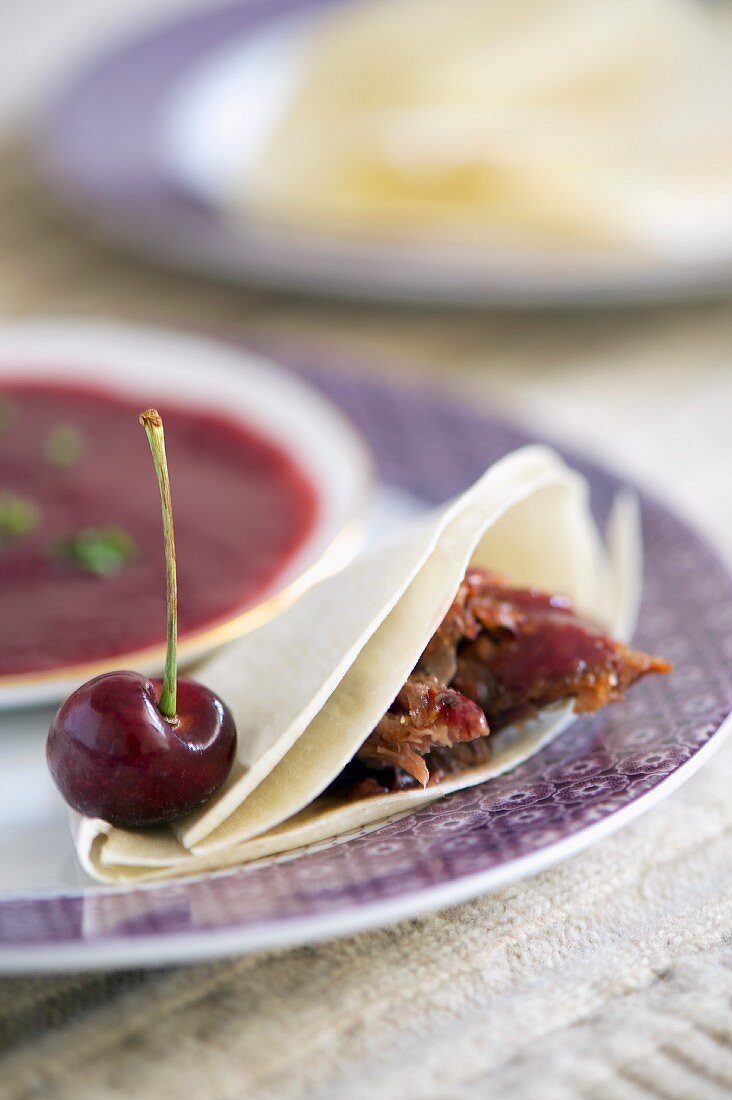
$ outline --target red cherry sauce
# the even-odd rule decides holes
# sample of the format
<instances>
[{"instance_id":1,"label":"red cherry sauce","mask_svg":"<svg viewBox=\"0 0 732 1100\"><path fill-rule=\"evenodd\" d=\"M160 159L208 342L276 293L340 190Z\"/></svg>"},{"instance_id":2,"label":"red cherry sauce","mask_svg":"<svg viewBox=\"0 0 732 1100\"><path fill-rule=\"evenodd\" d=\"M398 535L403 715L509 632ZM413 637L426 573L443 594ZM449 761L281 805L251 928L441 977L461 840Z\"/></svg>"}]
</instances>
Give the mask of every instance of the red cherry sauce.
<instances>
[{"instance_id":1,"label":"red cherry sauce","mask_svg":"<svg viewBox=\"0 0 732 1100\"><path fill-rule=\"evenodd\" d=\"M39 510L38 526L21 537L0 538L0 676L40 672L100 660L165 641L165 573L159 495L148 445L137 418L154 393L131 400L99 388L42 381L27 382L19 379L0 382L0 492L33 502ZM172 487L178 565L179 627L181 639L254 604L298 552L314 526L317 510L316 489L280 446L219 413L194 410L161 401ZM115 574L99 577L53 554L56 542L85 528L123 527L135 541L136 557ZM61 425L73 427L83 445L77 460L69 466L55 465L46 456L50 434Z\"/></svg>"}]
</instances>

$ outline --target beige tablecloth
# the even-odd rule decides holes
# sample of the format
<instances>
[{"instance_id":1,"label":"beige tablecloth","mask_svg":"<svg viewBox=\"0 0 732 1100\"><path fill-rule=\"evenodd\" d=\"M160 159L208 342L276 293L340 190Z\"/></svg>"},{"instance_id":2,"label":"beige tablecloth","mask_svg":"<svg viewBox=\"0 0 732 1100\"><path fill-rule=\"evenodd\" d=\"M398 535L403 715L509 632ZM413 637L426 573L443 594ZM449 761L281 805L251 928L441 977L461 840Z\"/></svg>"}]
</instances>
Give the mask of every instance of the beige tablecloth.
<instances>
[{"instance_id":1,"label":"beige tablecloth","mask_svg":"<svg viewBox=\"0 0 732 1100\"><path fill-rule=\"evenodd\" d=\"M490 1098L634 1100L723 1098L732 1095L732 749L729 745L687 786L621 834L553 871L446 914L326 945L189 969L0 981L0 1096L86 1098L315 1098ZM46 313L106 315L185 325L231 324L245 333L346 350L378 371L437 377L488 406L503 407L590 448L646 482L691 514L732 558L732 310L729 302L620 311L549 314L429 312L319 303L217 286L148 268L97 247L57 221L36 193L18 148L0 153L0 311L7 316Z\"/></svg>"}]
</instances>

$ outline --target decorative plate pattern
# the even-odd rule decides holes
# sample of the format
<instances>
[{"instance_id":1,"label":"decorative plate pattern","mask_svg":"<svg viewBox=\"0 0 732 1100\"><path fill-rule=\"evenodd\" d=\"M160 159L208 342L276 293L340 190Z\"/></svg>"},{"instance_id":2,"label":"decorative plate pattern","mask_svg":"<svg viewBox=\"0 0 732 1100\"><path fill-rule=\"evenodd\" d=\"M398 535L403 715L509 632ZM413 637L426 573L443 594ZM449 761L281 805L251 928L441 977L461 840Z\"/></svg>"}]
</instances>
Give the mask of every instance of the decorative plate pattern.
<instances>
[{"instance_id":1,"label":"decorative plate pattern","mask_svg":"<svg viewBox=\"0 0 732 1100\"><path fill-rule=\"evenodd\" d=\"M674 675L642 683L622 706L576 722L556 742L516 770L482 786L454 794L414 814L336 844L262 864L192 880L131 889L93 890L73 896L0 900L0 967L13 968L15 957L32 966L128 965L195 958L307 940L356 929L472 896L547 865L614 830L692 772L719 740L732 705L732 578L698 536L654 499L641 492L646 558L645 588L638 643L674 661ZM497 458L529 440L522 430L453 403L435 390L395 388L380 383L303 371L348 412L372 445L383 481L435 503L461 489ZM620 482L612 474L565 450L565 457L588 476L600 522Z\"/></svg>"}]
</instances>

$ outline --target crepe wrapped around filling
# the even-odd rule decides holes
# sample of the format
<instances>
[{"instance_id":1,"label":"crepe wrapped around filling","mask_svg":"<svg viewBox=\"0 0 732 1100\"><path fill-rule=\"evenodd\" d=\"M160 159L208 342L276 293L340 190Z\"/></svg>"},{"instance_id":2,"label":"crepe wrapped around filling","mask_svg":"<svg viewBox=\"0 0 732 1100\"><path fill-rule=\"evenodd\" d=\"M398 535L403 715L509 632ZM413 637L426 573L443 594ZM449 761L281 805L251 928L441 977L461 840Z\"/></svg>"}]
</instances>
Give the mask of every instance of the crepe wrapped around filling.
<instances>
[{"instance_id":1,"label":"crepe wrapped around filling","mask_svg":"<svg viewBox=\"0 0 732 1100\"><path fill-rule=\"evenodd\" d=\"M671 669L666 661L631 649L605 635L599 628L577 616L567 598L533 589L513 587L487 569L470 566L448 612L390 707L333 786L355 799L415 785L435 785L448 773L487 762L490 756L490 734L533 715L544 706L572 700L575 713L590 713L621 699L632 684L649 673L665 673Z\"/></svg>"},{"instance_id":2,"label":"crepe wrapped around filling","mask_svg":"<svg viewBox=\"0 0 732 1100\"><path fill-rule=\"evenodd\" d=\"M200 667L201 680L231 706L239 733L237 759L228 783L203 807L168 827L124 831L98 819L74 818L74 839L83 867L97 880L107 882L149 880L231 866L286 853L346 835L508 772L555 740L570 724L574 709L586 712L614 699L642 672L663 671L663 662L633 654L612 640L631 637L640 597L641 535L636 501L624 491L614 499L604 545L591 513L587 482L546 447L527 447L503 458L467 490L340 571L313 586L280 615L213 656Z\"/></svg>"}]
</instances>

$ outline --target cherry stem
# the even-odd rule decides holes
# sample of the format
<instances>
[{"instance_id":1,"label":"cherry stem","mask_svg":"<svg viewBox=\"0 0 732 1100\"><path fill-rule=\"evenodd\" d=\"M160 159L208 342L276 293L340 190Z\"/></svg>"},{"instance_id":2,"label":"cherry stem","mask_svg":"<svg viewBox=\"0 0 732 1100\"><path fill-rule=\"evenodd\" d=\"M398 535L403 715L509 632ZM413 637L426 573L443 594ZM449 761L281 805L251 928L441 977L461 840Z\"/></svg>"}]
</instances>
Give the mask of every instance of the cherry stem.
<instances>
[{"instance_id":1,"label":"cherry stem","mask_svg":"<svg viewBox=\"0 0 732 1100\"><path fill-rule=\"evenodd\" d=\"M139 420L145 431L149 442L160 492L163 526L166 568L167 596L167 643L163 682L158 707L164 718L173 719L176 715L177 689L177 586L175 546L171 495L162 418L156 409L150 409L140 414Z\"/></svg>"}]
</instances>

